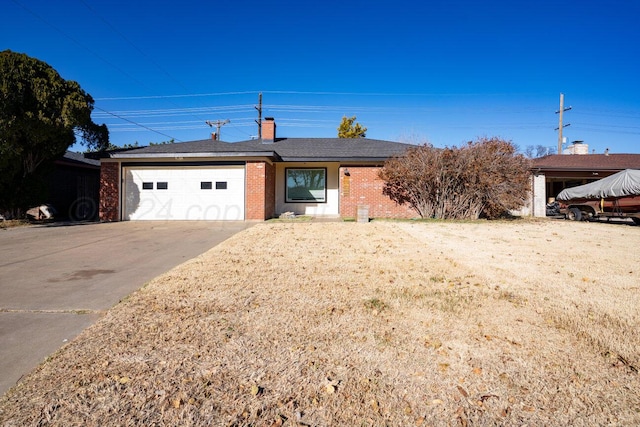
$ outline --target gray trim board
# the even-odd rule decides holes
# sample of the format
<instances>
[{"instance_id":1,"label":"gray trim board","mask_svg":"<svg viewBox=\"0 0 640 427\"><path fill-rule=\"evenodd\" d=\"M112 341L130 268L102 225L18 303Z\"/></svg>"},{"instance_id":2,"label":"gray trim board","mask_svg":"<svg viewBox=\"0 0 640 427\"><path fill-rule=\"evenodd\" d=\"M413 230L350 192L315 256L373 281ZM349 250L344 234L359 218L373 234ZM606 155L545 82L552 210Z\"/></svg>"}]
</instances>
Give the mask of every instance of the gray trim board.
<instances>
[{"instance_id":1,"label":"gray trim board","mask_svg":"<svg viewBox=\"0 0 640 427\"><path fill-rule=\"evenodd\" d=\"M212 166L242 166L246 165L246 161L179 161L177 162L155 162L151 163L147 162L122 162L120 167L177 167Z\"/></svg>"}]
</instances>

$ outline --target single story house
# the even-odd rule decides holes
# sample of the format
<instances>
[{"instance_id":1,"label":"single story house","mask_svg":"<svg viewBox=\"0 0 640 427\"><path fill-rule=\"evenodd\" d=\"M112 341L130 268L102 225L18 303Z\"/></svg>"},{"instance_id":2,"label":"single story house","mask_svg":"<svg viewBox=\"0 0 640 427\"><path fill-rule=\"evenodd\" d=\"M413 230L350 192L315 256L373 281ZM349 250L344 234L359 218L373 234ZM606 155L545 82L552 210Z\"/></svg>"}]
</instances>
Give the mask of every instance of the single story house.
<instances>
[{"instance_id":1,"label":"single story house","mask_svg":"<svg viewBox=\"0 0 640 427\"><path fill-rule=\"evenodd\" d=\"M411 145L401 143L363 138L355 139L325 138L280 138L276 136L276 124L273 118L266 118L262 123L262 138L232 143L212 139L152 146L108 153L101 161L99 216L101 221L142 220L266 220L286 212L317 217L357 217L357 209L366 207L369 217L402 218L415 218L417 214L407 206L400 206L382 193L384 182L378 178L378 172L388 158L401 153Z\"/></svg>"},{"instance_id":2,"label":"single story house","mask_svg":"<svg viewBox=\"0 0 640 427\"><path fill-rule=\"evenodd\" d=\"M546 204L553 200L563 189L588 183L611 175L625 169L640 169L640 154L611 154L607 153L601 154L574 154L550 155L534 159L532 163L532 178L531 215L543 218L546 214Z\"/></svg>"}]
</instances>

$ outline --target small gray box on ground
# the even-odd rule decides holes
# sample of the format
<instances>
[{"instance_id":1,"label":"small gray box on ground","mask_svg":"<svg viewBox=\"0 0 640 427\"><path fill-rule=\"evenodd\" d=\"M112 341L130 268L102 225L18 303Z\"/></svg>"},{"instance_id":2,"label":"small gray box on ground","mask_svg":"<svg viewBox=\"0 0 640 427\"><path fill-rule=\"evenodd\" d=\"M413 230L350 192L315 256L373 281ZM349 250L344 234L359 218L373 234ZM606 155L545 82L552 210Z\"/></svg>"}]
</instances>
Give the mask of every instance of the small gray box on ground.
<instances>
[{"instance_id":1,"label":"small gray box on ground","mask_svg":"<svg viewBox=\"0 0 640 427\"><path fill-rule=\"evenodd\" d=\"M359 205L357 208L357 222L360 223L365 223L369 222L369 206L367 205Z\"/></svg>"}]
</instances>

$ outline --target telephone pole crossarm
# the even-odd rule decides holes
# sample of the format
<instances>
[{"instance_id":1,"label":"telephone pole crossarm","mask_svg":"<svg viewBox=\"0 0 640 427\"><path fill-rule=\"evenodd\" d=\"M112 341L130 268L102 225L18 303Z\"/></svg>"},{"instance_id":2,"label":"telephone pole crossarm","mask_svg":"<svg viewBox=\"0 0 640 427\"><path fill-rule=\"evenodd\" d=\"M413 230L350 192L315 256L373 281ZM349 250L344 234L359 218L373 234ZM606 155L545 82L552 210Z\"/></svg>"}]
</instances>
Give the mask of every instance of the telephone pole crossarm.
<instances>
[{"instance_id":1,"label":"telephone pole crossarm","mask_svg":"<svg viewBox=\"0 0 640 427\"><path fill-rule=\"evenodd\" d=\"M221 127L226 124L230 123L230 119L227 119L223 120L219 120L213 121L207 120L205 123L211 127L215 127L216 129L216 138L217 140L221 140L220 135Z\"/></svg>"}]
</instances>

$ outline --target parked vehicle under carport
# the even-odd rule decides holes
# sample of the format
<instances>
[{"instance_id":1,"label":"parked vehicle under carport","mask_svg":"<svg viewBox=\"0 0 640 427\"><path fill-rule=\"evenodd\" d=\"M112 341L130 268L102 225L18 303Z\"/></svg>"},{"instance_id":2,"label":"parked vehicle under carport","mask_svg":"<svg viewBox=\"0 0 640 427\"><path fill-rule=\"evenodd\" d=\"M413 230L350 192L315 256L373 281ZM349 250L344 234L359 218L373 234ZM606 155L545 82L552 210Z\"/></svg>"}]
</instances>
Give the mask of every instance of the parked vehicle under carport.
<instances>
[{"instance_id":1,"label":"parked vehicle under carport","mask_svg":"<svg viewBox=\"0 0 640 427\"><path fill-rule=\"evenodd\" d=\"M567 219L576 221L603 218L631 218L636 225L640 225L640 170L632 169L627 169L592 183L566 189L560 192L556 198L560 205L560 211Z\"/></svg>"}]
</instances>

